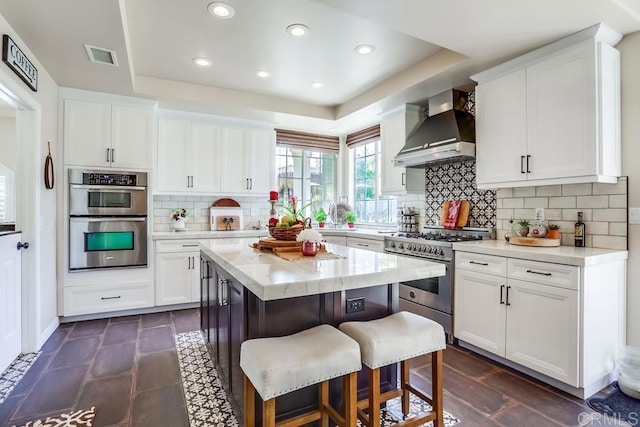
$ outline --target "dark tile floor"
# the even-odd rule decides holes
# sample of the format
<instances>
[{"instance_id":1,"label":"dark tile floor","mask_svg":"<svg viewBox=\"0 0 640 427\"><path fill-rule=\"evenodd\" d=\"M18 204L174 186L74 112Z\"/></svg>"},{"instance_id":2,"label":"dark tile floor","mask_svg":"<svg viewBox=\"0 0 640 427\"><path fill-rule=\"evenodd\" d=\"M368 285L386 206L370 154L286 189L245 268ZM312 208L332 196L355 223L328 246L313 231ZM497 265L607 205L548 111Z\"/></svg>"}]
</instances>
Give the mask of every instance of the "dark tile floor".
<instances>
[{"instance_id":1,"label":"dark tile floor","mask_svg":"<svg viewBox=\"0 0 640 427\"><path fill-rule=\"evenodd\" d=\"M178 311L73 323L61 325L44 346L42 355L0 407L0 425L11 426L72 410L97 406L94 426L169 426L173 427L188 426L188 422L173 334L199 329L198 311L194 310ZM449 347L445 352L444 363L445 410L461 420L460 427L493 426L578 426L582 415L592 413L583 401L458 347ZM430 357L420 357L412 365L412 380L427 391L430 386Z\"/></svg>"}]
</instances>

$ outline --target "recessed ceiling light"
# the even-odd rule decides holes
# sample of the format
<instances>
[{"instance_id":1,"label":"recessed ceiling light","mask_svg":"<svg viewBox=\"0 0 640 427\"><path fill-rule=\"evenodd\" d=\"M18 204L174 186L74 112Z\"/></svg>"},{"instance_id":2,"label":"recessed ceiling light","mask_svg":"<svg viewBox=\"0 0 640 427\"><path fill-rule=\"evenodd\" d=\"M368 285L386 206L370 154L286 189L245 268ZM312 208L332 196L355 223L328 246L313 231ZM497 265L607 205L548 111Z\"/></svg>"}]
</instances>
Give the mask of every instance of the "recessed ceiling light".
<instances>
[{"instance_id":1,"label":"recessed ceiling light","mask_svg":"<svg viewBox=\"0 0 640 427\"><path fill-rule=\"evenodd\" d=\"M255 72L256 76L262 78L267 78L271 76L271 73L267 71L263 70L259 70Z\"/></svg>"},{"instance_id":2,"label":"recessed ceiling light","mask_svg":"<svg viewBox=\"0 0 640 427\"><path fill-rule=\"evenodd\" d=\"M363 44L355 47L355 52L362 55L367 55L371 53L375 50L375 46L367 44Z\"/></svg>"},{"instance_id":3,"label":"recessed ceiling light","mask_svg":"<svg viewBox=\"0 0 640 427\"><path fill-rule=\"evenodd\" d=\"M225 3L219 2L213 2L208 5L208 9L209 13L215 17L225 19L229 19L235 15L235 10L229 5Z\"/></svg>"},{"instance_id":4,"label":"recessed ceiling light","mask_svg":"<svg viewBox=\"0 0 640 427\"><path fill-rule=\"evenodd\" d=\"M311 86L316 89L322 88L324 86L323 83L322 83L318 81L315 81L311 83Z\"/></svg>"},{"instance_id":5,"label":"recessed ceiling light","mask_svg":"<svg viewBox=\"0 0 640 427\"><path fill-rule=\"evenodd\" d=\"M211 59L203 57L196 57L191 60L197 65L203 67L211 66L213 63L213 61Z\"/></svg>"},{"instance_id":6,"label":"recessed ceiling light","mask_svg":"<svg viewBox=\"0 0 640 427\"><path fill-rule=\"evenodd\" d=\"M295 37L301 37L306 36L309 31L309 29L306 25L300 24L292 24L287 27L286 26L286 31L291 35Z\"/></svg>"}]
</instances>

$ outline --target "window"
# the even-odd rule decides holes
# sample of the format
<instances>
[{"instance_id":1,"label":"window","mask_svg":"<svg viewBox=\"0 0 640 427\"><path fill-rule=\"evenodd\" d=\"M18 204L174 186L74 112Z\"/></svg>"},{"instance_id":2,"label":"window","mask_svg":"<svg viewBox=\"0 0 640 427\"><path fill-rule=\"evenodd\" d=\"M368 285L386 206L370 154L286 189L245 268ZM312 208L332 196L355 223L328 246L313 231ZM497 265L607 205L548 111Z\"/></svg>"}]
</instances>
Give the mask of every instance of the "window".
<instances>
[{"instance_id":1,"label":"window","mask_svg":"<svg viewBox=\"0 0 640 427\"><path fill-rule=\"evenodd\" d=\"M377 140L356 146L352 148L353 167L354 177L354 198L355 204L354 208L356 216L358 222L371 223L382 223L386 224L395 223L397 207L397 202L395 198L391 197L383 197L379 195L381 186L380 141L378 138Z\"/></svg>"},{"instance_id":2,"label":"window","mask_svg":"<svg viewBox=\"0 0 640 427\"><path fill-rule=\"evenodd\" d=\"M303 206L310 203L310 207L304 212L304 216L311 216L312 212L322 207L327 209L329 202L336 200L336 154L282 147L276 147L276 161L279 196L281 200L286 200L293 195L297 196L299 200L299 205Z\"/></svg>"}]
</instances>

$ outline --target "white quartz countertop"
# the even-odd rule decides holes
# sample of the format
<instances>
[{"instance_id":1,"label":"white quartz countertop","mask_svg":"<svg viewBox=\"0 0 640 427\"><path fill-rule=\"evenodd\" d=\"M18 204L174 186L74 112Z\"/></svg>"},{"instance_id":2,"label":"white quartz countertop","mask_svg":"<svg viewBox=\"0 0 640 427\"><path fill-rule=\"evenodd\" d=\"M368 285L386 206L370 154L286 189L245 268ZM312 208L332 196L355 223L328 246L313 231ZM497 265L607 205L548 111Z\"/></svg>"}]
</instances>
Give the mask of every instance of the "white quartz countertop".
<instances>
[{"instance_id":1,"label":"white quartz countertop","mask_svg":"<svg viewBox=\"0 0 640 427\"><path fill-rule=\"evenodd\" d=\"M337 291L370 287L391 283L441 276L445 274L444 264L418 259L330 244L326 244L327 251L345 257L338 259L322 259L310 257L299 260L288 261L270 253L257 250L249 246L257 240L254 238L225 238L199 241L200 250L263 301L320 294Z\"/></svg>"},{"instance_id":2,"label":"white quartz countertop","mask_svg":"<svg viewBox=\"0 0 640 427\"><path fill-rule=\"evenodd\" d=\"M586 266L602 264L624 259L628 259L628 251L591 248L579 248L571 246L547 247L536 247L512 245L502 240L485 240L484 241L453 243L453 249L457 251L462 251L483 254L500 256L546 262L578 266Z\"/></svg>"},{"instance_id":3,"label":"white quartz countertop","mask_svg":"<svg viewBox=\"0 0 640 427\"><path fill-rule=\"evenodd\" d=\"M166 232L156 232L152 233L152 240L158 240L203 239L208 239L246 237L256 237L269 236L268 229L262 229L260 230L217 231L192 231L176 232L172 231ZM375 229L356 229L340 228L336 229L332 228L321 228L313 227L323 235L352 237L356 237L382 241L385 236L390 236L393 231L379 231Z\"/></svg>"}]
</instances>

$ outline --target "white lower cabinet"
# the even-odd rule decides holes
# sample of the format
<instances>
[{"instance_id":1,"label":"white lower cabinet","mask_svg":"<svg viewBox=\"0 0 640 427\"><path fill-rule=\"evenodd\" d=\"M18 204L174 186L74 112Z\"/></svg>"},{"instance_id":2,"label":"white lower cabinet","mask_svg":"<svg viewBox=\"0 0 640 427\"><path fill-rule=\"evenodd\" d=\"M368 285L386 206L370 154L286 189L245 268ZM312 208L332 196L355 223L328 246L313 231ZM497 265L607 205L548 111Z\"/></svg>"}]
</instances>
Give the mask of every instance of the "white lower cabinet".
<instances>
[{"instance_id":1,"label":"white lower cabinet","mask_svg":"<svg viewBox=\"0 0 640 427\"><path fill-rule=\"evenodd\" d=\"M200 258L198 244L194 241L184 240L156 241L155 272L156 296L156 305L169 305L196 302L200 300L200 288L199 284Z\"/></svg>"},{"instance_id":2,"label":"white lower cabinet","mask_svg":"<svg viewBox=\"0 0 640 427\"><path fill-rule=\"evenodd\" d=\"M626 263L621 261L583 267L456 251L454 335L463 346L467 344L541 374L540 378L557 386L561 383L570 386L567 391L583 398L593 394L612 380L614 374L612 361L615 360L617 349L623 341L624 319L617 313L624 312L624 278ZM599 326L591 327L602 322L607 323L608 330ZM600 345L593 345L596 340Z\"/></svg>"},{"instance_id":3,"label":"white lower cabinet","mask_svg":"<svg viewBox=\"0 0 640 427\"><path fill-rule=\"evenodd\" d=\"M369 250L379 252L384 252L384 242L380 240L362 238L360 237L350 237L350 236L346 238L346 245L350 247L361 249Z\"/></svg>"},{"instance_id":4,"label":"white lower cabinet","mask_svg":"<svg viewBox=\"0 0 640 427\"><path fill-rule=\"evenodd\" d=\"M345 246L347 245L347 238L343 236L339 236L329 235L323 234L323 237L324 241L330 244L335 244Z\"/></svg>"},{"instance_id":5,"label":"white lower cabinet","mask_svg":"<svg viewBox=\"0 0 640 427\"><path fill-rule=\"evenodd\" d=\"M118 285L112 284L101 284L81 286L72 286L64 288L64 316L71 316L100 313L123 310L150 307L154 306L153 295L153 285L149 282L142 282L140 283L127 283Z\"/></svg>"}]
</instances>

